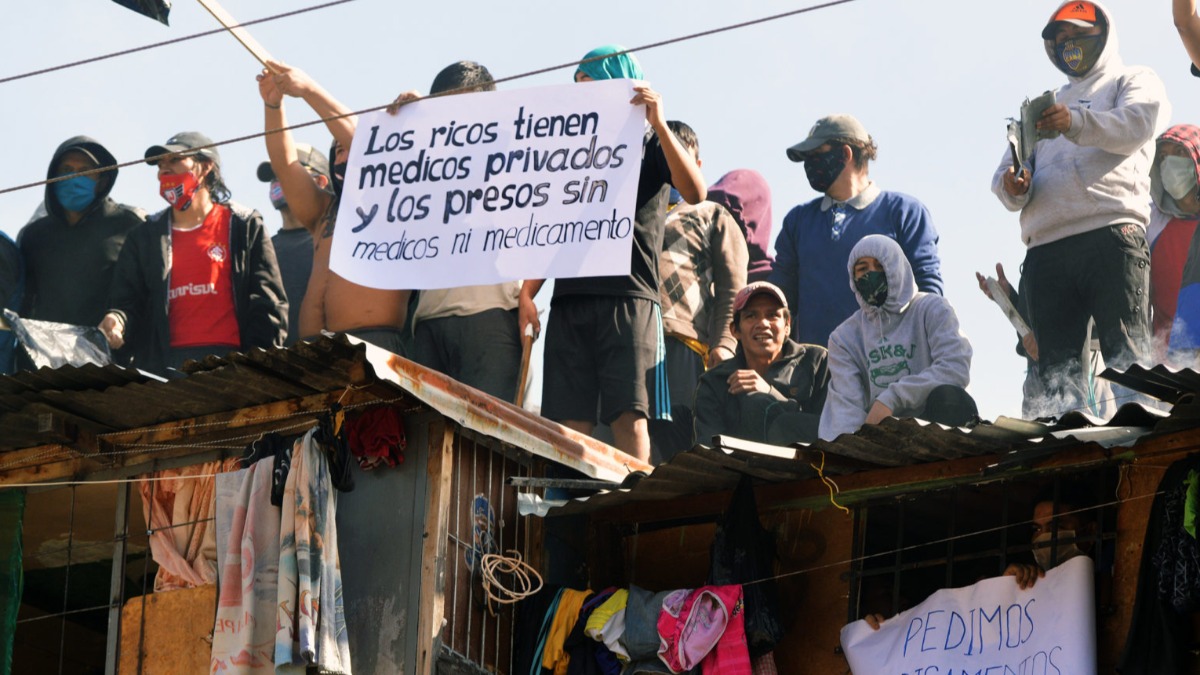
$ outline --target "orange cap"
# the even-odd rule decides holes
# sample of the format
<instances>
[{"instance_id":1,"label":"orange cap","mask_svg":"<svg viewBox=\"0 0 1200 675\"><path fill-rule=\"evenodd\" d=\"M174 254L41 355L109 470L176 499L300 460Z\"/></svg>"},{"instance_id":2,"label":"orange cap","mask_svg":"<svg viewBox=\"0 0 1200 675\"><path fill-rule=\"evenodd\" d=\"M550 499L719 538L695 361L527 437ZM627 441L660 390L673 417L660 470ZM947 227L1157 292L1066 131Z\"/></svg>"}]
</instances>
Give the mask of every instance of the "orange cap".
<instances>
[{"instance_id":1,"label":"orange cap","mask_svg":"<svg viewBox=\"0 0 1200 675\"><path fill-rule=\"evenodd\" d=\"M1095 24L1097 21L1097 7L1091 2L1081 1L1067 4L1061 7L1050 20L1051 22L1066 21L1081 21L1090 24Z\"/></svg>"},{"instance_id":2,"label":"orange cap","mask_svg":"<svg viewBox=\"0 0 1200 675\"><path fill-rule=\"evenodd\" d=\"M1093 2L1079 1L1065 4L1059 8L1047 23L1042 32L1042 37L1047 40L1054 40L1056 25L1060 22L1067 22L1084 27L1090 27L1102 22L1102 14Z\"/></svg>"}]
</instances>

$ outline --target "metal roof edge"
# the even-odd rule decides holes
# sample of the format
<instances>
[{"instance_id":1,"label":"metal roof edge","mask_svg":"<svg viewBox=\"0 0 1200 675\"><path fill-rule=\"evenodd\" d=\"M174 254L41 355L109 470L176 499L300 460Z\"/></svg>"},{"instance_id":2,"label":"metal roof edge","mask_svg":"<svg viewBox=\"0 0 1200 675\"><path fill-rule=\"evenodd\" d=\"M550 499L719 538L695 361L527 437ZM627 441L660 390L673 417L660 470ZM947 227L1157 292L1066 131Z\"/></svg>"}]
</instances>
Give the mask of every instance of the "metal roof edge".
<instances>
[{"instance_id":1,"label":"metal roof edge","mask_svg":"<svg viewBox=\"0 0 1200 675\"><path fill-rule=\"evenodd\" d=\"M347 334L350 343L365 347L366 361L377 379L392 383L441 414L467 428L526 450L535 455L575 469L588 477L620 483L632 471L651 471L653 467L613 447L480 391L435 371Z\"/></svg>"}]
</instances>

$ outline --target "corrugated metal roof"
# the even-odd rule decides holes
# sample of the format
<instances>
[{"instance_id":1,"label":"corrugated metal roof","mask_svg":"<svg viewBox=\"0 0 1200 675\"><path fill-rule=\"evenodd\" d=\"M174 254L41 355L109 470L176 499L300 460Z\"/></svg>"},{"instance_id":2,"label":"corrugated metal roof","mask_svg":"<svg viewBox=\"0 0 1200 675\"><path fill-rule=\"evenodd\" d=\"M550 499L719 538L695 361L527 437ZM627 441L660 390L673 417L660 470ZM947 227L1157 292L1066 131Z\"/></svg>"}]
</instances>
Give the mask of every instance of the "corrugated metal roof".
<instances>
[{"instance_id":1,"label":"corrugated metal roof","mask_svg":"<svg viewBox=\"0 0 1200 675\"><path fill-rule=\"evenodd\" d=\"M887 418L878 425L865 425L856 433L793 448L770 446L717 436L711 447L699 445L674 457L630 488L609 491L575 499L549 510L548 515L587 513L634 502L648 502L733 489L743 473L764 482L787 482L818 477L814 467L824 463L824 475L842 475L859 471L992 455L1002 456L998 466L1019 465L1074 444L1093 442L1105 446L1130 445L1147 434L1174 428L1175 416L1137 404L1126 404L1106 423L1082 414L1069 414L1053 424L1002 418L970 428L950 428L920 420ZM1200 426L1200 417L1193 417L1190 426Z\"/></svg>"},{"instance_id":2,"label":"corrugated metal roof","mask_svg":"<svg viewBox=\"0 0 1200 675\"><path fill-rule=\"evenodd\" d=\"M651 468L616 449L457 382L448 377L356 339L340 335L300 343L285 349L233 353L188 364L181 378L165 381L138 371L114 366L66 367L0 377L0 466L6 451L76 441L59 421L90 434L112 433L182 421L272 403L370 385L385 387L431 408L467 428L602 480L619 481L630 471Z\"/></svg>"},{"instance_id":3,"label":"corrugated metal roof","mask_svg":"<svg viewBox=\"0 0 1200 675\"><path fill-rule=\"evenodd\" d=\"M286 349L234 353L189 364L183 377L168 381L118 366L47 369L0 378L0 459L4 451L74 441L59 421L93 435L155 426L277 402L371 385L387 387L398 396L407 396L469 429L575 469L591 478L619 482L631 471L652 469L618 450L359 340L339 335L301 343ZM1107 371L1103 376L1137 390L1178 403L1169 416L1138 405L1124 405L1108 423L1080 413L1070 413L1053 425L1005 418L966 429L950 429L916 420L886 420L830 442L820 441L799 450L796 459L782 459L744 450L745 443L734 440L714 448L698 446L656 469L634 489L593 497L588 511L615 500L665 499L674 496L729 489L743 473L773 483L814 477L810 464L823 457L829 474L1010 452L1041 453L1081 441L1128 445L1145 433L1200 426L1200 405L1191 394L1200 393L1200 372L1136 366L1122 373Z\"/></svg>"},{"instance_id":4,"label":"corrugated metal roof","mask_svg":"<svg viewBox=\"0 0 1200 675\"><path fill-rule=\"evenodd\" d=\"M1178 403L1185 395L1200 393L1200 373L1189 368L1183 369L1175 369L1162 365L1156 365L1150 368L1135 365L1122 372L1109 368L1104 371L1101 376L1134 391L1140 392L1172 404Z\"/></svg>"}]
</instances>

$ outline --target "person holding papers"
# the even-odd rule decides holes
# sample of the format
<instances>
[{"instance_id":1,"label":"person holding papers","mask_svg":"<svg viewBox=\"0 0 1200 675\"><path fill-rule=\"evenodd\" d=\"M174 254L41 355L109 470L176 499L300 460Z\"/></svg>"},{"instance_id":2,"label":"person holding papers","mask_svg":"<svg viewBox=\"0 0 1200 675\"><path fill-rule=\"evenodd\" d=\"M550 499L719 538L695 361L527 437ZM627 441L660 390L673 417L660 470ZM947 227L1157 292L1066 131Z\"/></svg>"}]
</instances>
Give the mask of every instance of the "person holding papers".
<instances>
[{"instance_id":1,"label":"person holding papers","mask_svg":"<svg viewBox=\"0 0 1200 675\"><path fill-rule=\"evenodd\" d=\"M1149 171L1154 150L1153 141L1171 115L1162 81L1150 68L1125 65L1119 56L1117 34L1111 15L1098 2L1070 1L1055 10L1041 32L1048 58L1069 80L1036 123L1040 136L1026 164L1016 171L1009 150L992 178L992 189L1006 209L1020 212L1021 237L1027 248L1022 274L1028 290L1029 323L1039 348L1039 369L1049 394L1064 397L1064 410L1085 405L1081 357L1089 319L1094 318L1103 357L1108 366L1121 371L1147 357L1149 333L1148 305L1150 261L1145 232L1150 213Z\"/></svg>"},{"instance_id":2,"label":"person holding papers","mask_svg":"<svg viewBox=\"0 0 1200 675\"><path fill-rule=\"evenodd\" d=\"M669 417L670 404L666 395L663 330L660 308L659 264L669 190L673 185L687 202L695 205L706 198L706 183L692 156L668 129L661 95L645 84L634 82L633 105L644 105L650 129L645 136L635 213L630 275L556 280L548 322L545 352L542 415L582 433L591 434L598 420L611 426L617 448L646 462L650 457L648 419ZM636 58L612 44L586 54L574 76L577 82L622 78L641 81L643 74ZM534 300L544 281L526 279L521 290L519 310L520 330L531 324L535 335L540 327Z\"/></svg>"}]
</instances>

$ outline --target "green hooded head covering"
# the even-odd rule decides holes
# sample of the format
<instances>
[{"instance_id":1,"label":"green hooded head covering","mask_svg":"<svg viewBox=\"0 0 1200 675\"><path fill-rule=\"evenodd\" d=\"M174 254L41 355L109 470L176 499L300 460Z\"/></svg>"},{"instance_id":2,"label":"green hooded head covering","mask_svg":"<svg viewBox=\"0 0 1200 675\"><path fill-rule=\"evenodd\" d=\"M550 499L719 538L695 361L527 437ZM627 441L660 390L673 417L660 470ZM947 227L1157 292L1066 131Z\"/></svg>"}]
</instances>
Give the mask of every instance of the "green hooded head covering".
<instances>
[{"instance_id":1,"label":"green hooded head covering","mask_svg":"<svg viewBox=\"0 0 1200 675\"><path fill-rule=\"evenodd\" d=\"M632 54L620 53L625 51L624 47L613 44L596 48L586 54L577 72L582 72L595 80L618 79L624 78L633 79L644 79L641 67L637 60Z\"/></svg>"}]
</instances>

